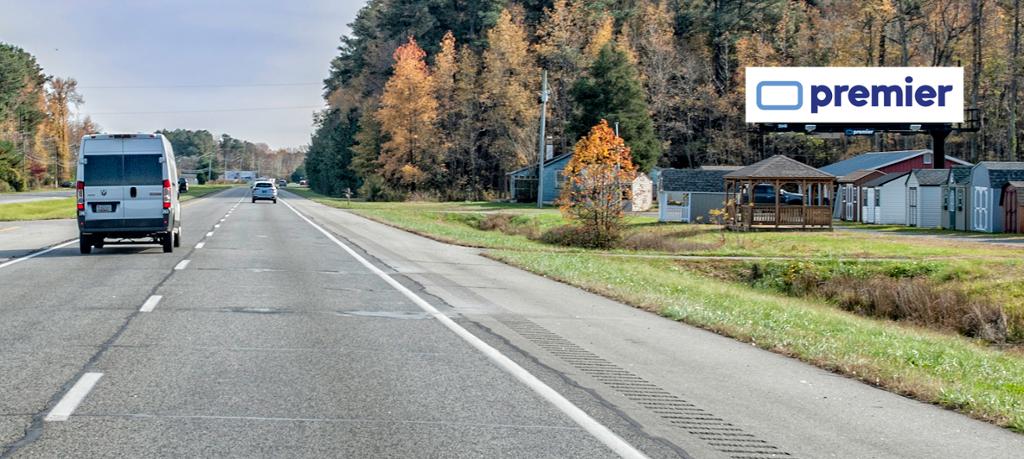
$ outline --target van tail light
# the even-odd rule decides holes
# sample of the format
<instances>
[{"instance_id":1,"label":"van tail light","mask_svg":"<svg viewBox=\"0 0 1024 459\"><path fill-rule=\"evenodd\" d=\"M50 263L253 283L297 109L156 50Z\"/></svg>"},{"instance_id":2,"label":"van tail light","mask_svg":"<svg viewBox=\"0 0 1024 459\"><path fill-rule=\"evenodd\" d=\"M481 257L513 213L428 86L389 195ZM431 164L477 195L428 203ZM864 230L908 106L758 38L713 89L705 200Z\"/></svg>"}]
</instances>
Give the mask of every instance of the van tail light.
<instances>
[{"instance_id":1,"label":"van tail light","mask_svg":"<svg viewBox=\"0 0 1024 459\"><path fill-rule=\"evenodd\" d=\"M76 186L77 210L83 211L85 207L84 196L84 181L77 181Z\"/></svg>"},{"instance_id":2,"label":"van tail light","mask_svg":"<svg viewBox=\"0 0 1024 459\"><path fill-rule=\"evenodd\" d=\"M163 182L163 208L168 210L171 206L171 194L172 193L171 186L171 182L166 178Z\"/></svg>"}]
</instances>

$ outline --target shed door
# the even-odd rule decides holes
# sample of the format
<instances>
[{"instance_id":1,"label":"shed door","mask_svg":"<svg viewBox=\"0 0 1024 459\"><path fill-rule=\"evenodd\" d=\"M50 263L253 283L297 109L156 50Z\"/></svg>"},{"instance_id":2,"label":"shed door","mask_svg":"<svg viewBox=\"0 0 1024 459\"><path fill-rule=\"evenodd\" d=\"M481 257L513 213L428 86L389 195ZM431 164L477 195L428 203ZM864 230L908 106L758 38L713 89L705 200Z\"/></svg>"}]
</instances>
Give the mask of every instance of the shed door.
<instances>
[{"instance_id":1,"label":"shed door","mask_svg":"<svg viewBox=\"0 0 1024 459\"><path fill-rule=\"evenodd\" d=\"M918 222L918 214L917 210L918 206L918 188L914 187L910 187L908 190L907 204L908 202L908 226L917 226Z\"/></svg>"},{"instance_id":2,"label":"shed door","mask_svg":"<svg viewBox=\"0 0 1024 459\"><path fill-rule=\"evenodd\" d=\"M681 216L680 220L687 223L691 222L691 193L684 193L677 196L679 205L680 205L680 212Z\"/></svg>"},{"instance_id":3,"label":"shed door","mask_svg":"<svg viewBox=\"0 0 1024 459\"><path fill-rule=\"evenodd\" d=\"M991 189L984 187L974 187L973 204L974 204L973 217L973 229L977 231L989 231L989 208L991 193Z\"/></svg>"},{"instance_id":4,"label":"shed door","mask_svg":"<svg viewBox=\"0 0 1024 459\"><path fill-rule=\"evenodd\" d=\"M853 192L853 186L850 184L846 184L845 191L844 195L846 204L846 208L844 216L844 220L848 221L853 219L856 198Z\"/></svg>"},{"instance_id":5,"label":"shed door","mask_svg":"<svg viewBox=\"0 0 1024 459\"><path fill-rule=\"evenodd\" d=\"M1012 187L1007 187L1004 192L1003 199L1005 214L1005 231L1008 233L1016 233L1020 232L1020 228L1018 218L1017 189Z\"/></svg>"}]
</instances>

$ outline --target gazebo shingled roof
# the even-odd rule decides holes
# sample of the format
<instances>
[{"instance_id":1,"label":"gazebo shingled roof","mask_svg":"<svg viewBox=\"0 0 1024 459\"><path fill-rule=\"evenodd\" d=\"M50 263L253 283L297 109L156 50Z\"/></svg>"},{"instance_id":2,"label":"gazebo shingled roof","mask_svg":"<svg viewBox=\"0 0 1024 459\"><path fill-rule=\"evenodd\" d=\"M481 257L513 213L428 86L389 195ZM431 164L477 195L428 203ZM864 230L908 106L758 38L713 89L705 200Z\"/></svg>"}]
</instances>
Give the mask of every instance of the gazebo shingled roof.
<instances>
[{"instance_id":1,"label":"gazebo shingled roof","mask_svg":"<svg viewBox=\"0 0 1024 459\"><path fill-rule=\"evenodd\" d=\"M783 155L776 155L725 175L726 179L823 179L835 178L832 175Z\"/></svg>"}]
</instances>

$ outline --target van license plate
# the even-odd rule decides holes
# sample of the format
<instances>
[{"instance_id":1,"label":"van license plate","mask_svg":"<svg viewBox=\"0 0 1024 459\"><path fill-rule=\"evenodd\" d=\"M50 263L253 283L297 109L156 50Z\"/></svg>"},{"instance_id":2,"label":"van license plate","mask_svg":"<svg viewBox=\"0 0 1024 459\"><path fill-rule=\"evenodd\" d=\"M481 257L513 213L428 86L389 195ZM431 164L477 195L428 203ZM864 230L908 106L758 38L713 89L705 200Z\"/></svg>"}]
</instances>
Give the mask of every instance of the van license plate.
<instances>
[{"instance_id":1,"label":"van license plate","mask_svg":"<svg viewBox=\"0 0 1024 459\"><path fill-rule=\"evenodd\" d=\"M113 212L113 205L109 204L100 204L96 206L96 212L99 213L106 213Z\"/></svg>"}]
</instances>

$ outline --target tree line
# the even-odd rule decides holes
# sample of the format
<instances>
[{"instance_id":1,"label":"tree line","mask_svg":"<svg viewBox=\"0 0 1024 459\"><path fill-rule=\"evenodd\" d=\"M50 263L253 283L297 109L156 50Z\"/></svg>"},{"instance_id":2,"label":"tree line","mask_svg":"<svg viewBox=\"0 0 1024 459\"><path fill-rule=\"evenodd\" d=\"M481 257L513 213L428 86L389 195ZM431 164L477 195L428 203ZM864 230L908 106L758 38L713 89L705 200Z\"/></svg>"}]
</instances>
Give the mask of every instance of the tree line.
<instances>
[{"instance_id":1,"label":"tree line","mask_svg":"<svg viewBox=\"0 0 1024 459\"><path fill-rule=\"evenodd\" d=\"M304 168L305 148L272 148L267 144L239 139L223 133L218 139L208 130L167 129L158 131L167 137L173 147L180 170L195 170L200 183L221 178L225 170L239 170L254 171L263 176L289 179L296 181L305 177Z\"/></svg>"},{"instance_id":2,"label":"tree line","mask_svg":"<svg viewBox=\"0 0 1024 459\"><path fill-rule=\"evenodd\" d=\"M1020 109L1020 0L883 0L810 2L786 0L466 0L462 1L370 0L357 16L331 64L324 95L330 108L318 114L305 168L316 190L333 195L359 188L367 197L398 198L415 193L450 199L494 197L503 190L505 173L537 161L540 73L547 69L551 91L547 130L556 154L569 152L578 139L601 119L617 124L641 172L654 167L690 167L708 164L746 164L778 152L818 166L864 151L930 147L926 136L890 134L828 138L797 134L757 135L743 121L743 69L748 66L964 66L967 106L979 109L981 132L955 135L948 142L947 153L969 161L1022 159L1017 115Z\"/></svg>"},{"instance_id":3,"label":"tree line","mask_svg":"<svg viewBox=\"0 0 1024 459\"><path fill-rule=\"evenodd\" d=\"M73 179L76 172L74 154L83 135L96 132L100 129L89 117L79 118L73 112L85 101L78 92L76 79L51 76L44 73L34 56L20 48L6 43L0 43L0 191L19 191L30 187L53 186Z\"/></svg>"}]
</instances>

